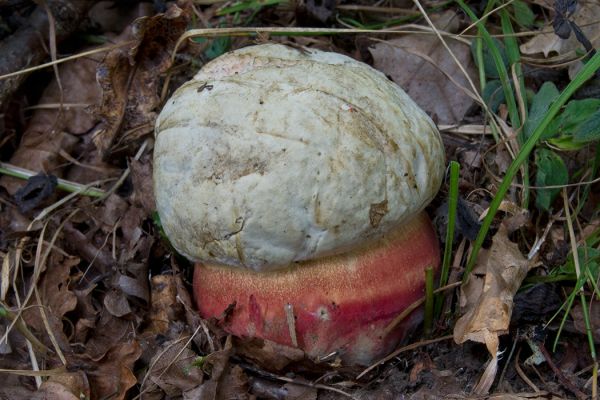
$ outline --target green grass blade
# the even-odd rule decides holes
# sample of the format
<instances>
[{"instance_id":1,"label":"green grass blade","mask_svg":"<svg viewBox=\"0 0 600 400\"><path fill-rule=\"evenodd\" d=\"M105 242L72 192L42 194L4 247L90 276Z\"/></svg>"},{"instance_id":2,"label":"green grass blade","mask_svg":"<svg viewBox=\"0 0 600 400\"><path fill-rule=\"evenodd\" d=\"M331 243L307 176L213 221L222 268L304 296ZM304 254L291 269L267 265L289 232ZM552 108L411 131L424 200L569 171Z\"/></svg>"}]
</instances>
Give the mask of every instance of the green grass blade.
<instances>
[{"instance_id":1,"label":"green grass blade","mask_svg":"<svg viewBox=\"0 0 600 400\"><path fill-rule=\"evenodd\" d=\"M524 96L526 92L524 78L521 63L520 52L518 43L514 35L515 34L508 11L505 8L500 11L502 31L505 36L504 41L509 63L514 70L518 81L513 83L519 86L519 91L515 94L519 95L519 93ZM526 160L523 165L524 170L523 177L523 184L524 186L522 208L528 208L530 195L529 184L529 164ZM513 126L518 132L517 138L520 146L526 141L522 126ZM526 99L520 99L524 105L522 112L523 123L527 118L527 103Z\"/></svg>"},{"instance_id":2,"label":"green grass blade","mask_svg":"<svg viewBox=\"0 0 600 400\"><path fill-rule=\"evenodd\" d=\"M577 89L581 87L585 82L591 78L600 67L600 51L589 60L550 107L546 115L534 131L529 139L523 145L520 151L507 170L504 178L499 188L490 205L472 249L471 255L468 261L463 281L467 280L476 262L478 253L489 230L500 204L511 185L512 181L522 164L528 159L529 155L537 143L540 137L550 123Z\"/></svg>"},{"instance_id":3,"label":"green grass blade","mask_svg":"<svg viewBox=\"0 0 600 400\"><path fill-rule=\"evenodd\" d=\"M424 330L425 336L429 336L431 334L433 323L434 297L434 284L433 267L427 267L425 270L425 307L424 326Z\"/></svg>"},{"instance_id":4,"label":"green grass blade","mask_svg":"<svg viewBox=\"0 0 600 400\"><path fill-rule=\"evenodd\" d=\"M509 75L505 65L500 51L490 34L485 27L482 21L479 21L475 13L465 4L463 0L456 0L459 5L476 25L486 45L489 49L499 76L503 89L508 108L511 124L514 129L519 129L521 125L521 121L519 114L512 87L510 83Z\"/></svg>"},{"instance_id":5,"label":"green grass blade","mask_svg":"<svg viewBox=\"0 0 600 400\"><path fill-rule=\"evenodd\" d=\"M448 219L445 240L445 245L441 271L439 287L445 286L448 282L452 252L455 227L458 198L458 184L460 168L460 164L455 161L450 161L450 168L449 192L448 201ZM435 316L438 317L441 311L442 305L443 293L439 293L436 297L435 304Z\"/></svg>"}]
</instances>

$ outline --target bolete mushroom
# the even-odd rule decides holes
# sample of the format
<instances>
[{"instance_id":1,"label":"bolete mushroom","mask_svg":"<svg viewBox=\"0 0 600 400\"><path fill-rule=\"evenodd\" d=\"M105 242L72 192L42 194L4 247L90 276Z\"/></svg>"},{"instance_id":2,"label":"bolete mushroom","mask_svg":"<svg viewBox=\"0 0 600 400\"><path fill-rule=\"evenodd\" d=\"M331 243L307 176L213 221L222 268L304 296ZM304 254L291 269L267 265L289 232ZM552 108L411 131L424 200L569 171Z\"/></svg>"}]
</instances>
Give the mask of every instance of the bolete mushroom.
<instances>
[{"instance_id":1,"label":"bolete mushroom","mask_svg":"<svg viewBox=\"0 0 600 400\"><path fill-rule=\"evenodd\" d=\"M194 292L200 314L205 318L221 316L229 306L236 305L223 325L230 333L244 337L258 337L302 349L316 360L334 353L348 364L366 364L388 351L418 322L418 314L387 334L386 327L393 318L423 294L425 267L439 265L438 243L424 209L440 187L445 161L440 135L430 118L397 86L372 67L342 55L310 49L301 50L276 44L262 44L230 52L205 65L194 78L179 88L164 107L156 122L154 158L154 182L157 207L165 232L177 250L195 262Z\"/></svg>"}]
</instances>

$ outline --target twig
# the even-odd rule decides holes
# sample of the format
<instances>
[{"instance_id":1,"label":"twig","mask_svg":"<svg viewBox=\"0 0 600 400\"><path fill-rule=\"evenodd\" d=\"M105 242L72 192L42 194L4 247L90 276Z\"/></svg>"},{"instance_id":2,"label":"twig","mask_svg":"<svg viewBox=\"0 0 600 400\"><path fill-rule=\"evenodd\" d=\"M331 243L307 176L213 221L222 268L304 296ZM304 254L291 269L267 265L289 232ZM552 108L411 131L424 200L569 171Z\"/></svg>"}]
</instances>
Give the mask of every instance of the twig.
<instances>
[{"instance_id":1,"label":"twig","mask_svg":"<svg viewBox=\"0 0 600 400\"><path fill-rule=\"evenodd\" d=\"M442 337L434 339L417 342L400 348L396 350L389 355L381 359L370 366L361 372L356 378L358 380L378 366L394 358L403 352L411 350L431 344L436 343L443 341L452 339L454 335L447 335Z\"/></svg>"},{"instance_id":2,"label":"twig","mask_svg":"<svg viewBox=\"0 0 600 400\"><path fill-rule=\"evenodd\" d=\"M549 367L551 368L561 384L574 394L575 394L578 399L581 400L588 398L588 396L577 388L563 373L554 363L551 356L548 351L545 347L543 343L538 343L539 348L545 359Z\"/></svg>"},{"instance_id":3,"label":"twig","mask_svg":"<svg viewBox=\"0 0 600 400\"><path fill-rule=\"evenodd\" d=\"M294 384L306 387L330 391L337 393L349 398L356 400L357 399L353 395L342 390L331 386L289 378L284 376L280 376L257 368L251 365L246 363L240 362L239 366L245 370L249 371L265 378Z\"/></svg>"},{"instance_id":4,"label":"twig","mask_svg":"<svg viewBox=\"0 0 600 400\"><path fill-rule=\"evenodd\" d=\"M106 194L103 190L91 187L89 185L85 185L59 178L57 180L57 188L64 191L72 193L78 193L86 196L95 197L102 197ZM37 173L23 168L6 163L0 161L0 174L6 175L20 179L26 180L33 176L37 175Z\"/></svg>"},{"instance_id":5,"label":"twig","mask_svg":"<svg viewBox=\"0 0 600 400\"><path fill-rule=\"evenodd\" d=\"M539 388L533 383L525 373L520 366L519 360L520 356L521 348L519 348L516 355L514 365L515 369L517 373L527 384L528 385L537 393L539 392Z\"/></svg>"}]
</instances>

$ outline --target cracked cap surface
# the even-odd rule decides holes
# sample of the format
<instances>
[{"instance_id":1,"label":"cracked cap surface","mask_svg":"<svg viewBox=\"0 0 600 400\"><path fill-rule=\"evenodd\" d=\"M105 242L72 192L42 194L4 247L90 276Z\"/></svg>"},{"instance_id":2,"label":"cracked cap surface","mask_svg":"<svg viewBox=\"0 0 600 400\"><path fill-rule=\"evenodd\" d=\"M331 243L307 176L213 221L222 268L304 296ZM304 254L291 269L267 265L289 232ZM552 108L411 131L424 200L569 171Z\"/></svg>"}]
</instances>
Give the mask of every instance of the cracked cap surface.
<instances>
[{"instance_id":1,"label":"cracked cap surface","mask_svg":"<svg viewBox=\"0 0 600 400\"><path fill-rule=\"evenodd\" d=\"M155 123L154 180L157 208L165 231L176 249L194 261L217 263L263 271L287 266L291 263L341 253L361 244L376 240L423 209L435 195L441 183L445 162L443 146L439 133L430 118L397 86L373 68L343 55L315 50L301 51L277 44L266 44L241 49L227 54L205 65L192 80L180 87L166 104Z\"/></svg>"}]
</instances>

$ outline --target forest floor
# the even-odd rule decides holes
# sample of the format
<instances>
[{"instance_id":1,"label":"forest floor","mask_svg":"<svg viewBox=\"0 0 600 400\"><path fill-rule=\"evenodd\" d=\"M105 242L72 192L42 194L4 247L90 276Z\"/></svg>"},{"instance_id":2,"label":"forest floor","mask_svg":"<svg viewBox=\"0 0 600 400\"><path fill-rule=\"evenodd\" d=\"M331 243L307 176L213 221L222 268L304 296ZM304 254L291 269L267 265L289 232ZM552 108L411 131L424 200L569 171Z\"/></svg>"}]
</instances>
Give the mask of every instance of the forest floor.
<instances>
[{"instance_id":1,"label":"forest floor","mask_svg":"<svg viewBox=\"0 0 600 400\"><path fill-rule=\"evenodd\" d=\"M13 399L374 399L423 399L454 398L527 399L596 398L599 368L594 346L600 341L599 275L600 259L600 55L600 4L595 0L517 0L511 1L369 0L198 0L182 1L0 0L0 294L0 398ZM443 266L433 316L391 355L368 366L344 366L337 362L314 363L296 348L227 336L217 321L200 319L191 292L193 265L173 251L161 230L154 202L152 162L154 122L165 100L205 63L232 49L270 41L337 52L372 65L402 87L438 124L446 150L448 174L437 197L427 209L440 239Z\"/></svg>"}]
</instances>

